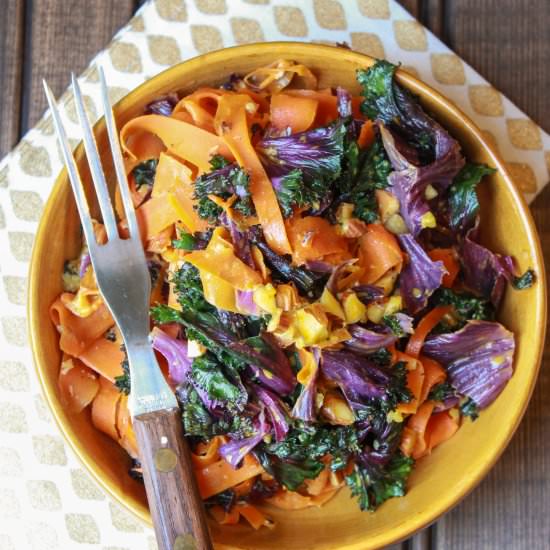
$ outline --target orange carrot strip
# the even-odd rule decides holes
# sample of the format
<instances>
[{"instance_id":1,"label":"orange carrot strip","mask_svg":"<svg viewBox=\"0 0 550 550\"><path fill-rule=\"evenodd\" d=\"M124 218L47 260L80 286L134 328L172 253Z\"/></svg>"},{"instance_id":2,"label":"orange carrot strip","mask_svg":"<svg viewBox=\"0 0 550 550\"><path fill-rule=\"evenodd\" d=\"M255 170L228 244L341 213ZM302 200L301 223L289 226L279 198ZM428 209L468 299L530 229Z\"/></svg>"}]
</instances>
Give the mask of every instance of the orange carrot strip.
<instances>
[{"instance_id":1,"label":"orange carrot strip","mask_svg":"<svg viewBox=\"0 0 550 550\"><path fill-rule=\"evenodd\" d=\"M318 104L317 113L315 120L315 126L325 125L336 120L338 116L337 103L337 99L334 95L318 90L296 89L292 89L288 90L285 90L285 94L298 98L307 98L317 100Z\"/></svg>"},{"instance_id":2,"label":"orange carrot strip","mask_svg":"<svg viewBox=\"0 0 550 550\"><path fill-rule=\"evenodd\" d=\"M95 427L110 436L117 442L119 439L119 434L116 426L118 405L122 395L114 385L107 379L100 377L100 388L98 393L92 403L92 422Z\"/></svg>"},{"instance_id":3,"label":"orange carrot strip","mask_svg":"<svg viewBox=\"0 0 550 550\"><path fill-rule=\"evenodd\" d=\"M298 265L304 264L307 260L317 260L329 254L338 254L345 259L349 259L348 241L345 237L339 236L336 232L336 226L331 225L326 219L314 216L308 216L304 217L293 217L287 221L287 232L293 251L293 261Z\"/></svg>"},{"instance_id":4,"label":"orange carrot strip","mask_svg":"<svg viewBox=\"0 0 550 550\"><path fill-rule=\"evenodd\" d=\"M110 381L114 383L116 377L124 374L121 365L126 355L120 350L120 343L110 341L101 336L90 345L85 351L78 355L78 358L86 365Z\"/></svg>"},{"instance_id":5,"label":"orange carrot strip","mask_svg":"<svg viewBox=\"0 0 550 550\"><path fill-rule=\"evenodd\" d=\"M154 183L150 194L154 197L160 196L165 193L172 191L182 183L186 183L191 184L192 180L192 170L173 157L165 153L161 153L159 159L155 174Z\"/></svg>"},{"instance_id":6,"label":"orange carrot strip","mask_svg":"<svg viewBox=\"0 0 550 550\"><path fill-rule=\"evenodd\" d=\"M420 404L426 400L429 393L434 386L442 382L446 379L446 371L438 362L425 356L420 356L420 360L424 368L424 380L420 397Z\"/></svg>"},{"instance_id":7,"label":"orange carrot strip","mask_svg":"<svg viewBox=\"0 0 550 550\"><path fill-rule=\"evenodd\" d=\"M80 317L75 315L66 308L63 303L62 297L68 301L72 300L74 296L69 293L64 293L54 302L50 308L50 318L60 333L60 338L59 345L61 350L72 356L78 356L94 341L114 325L114 321L111 316L105 304L101 304L96 310L87 317Z\"/></svg>"},{"instance_id":8,"label":"orange carrot strip","mask_svg":"<svg viewBox=\"0 0 550 550\"><path fill-rule=\"evenodd\" d=\"M119 436L118 442L126 451L130 456L137 459L139 455L137 440L133 427L130 414L128 407L128 395L122 395L118 405L116 420L116 425Z\"/></svg>"},{"instance_id":9,"label":"orange carrot strip","mask_svg":"<svg viewBox=\"0 0 550 550\"><path fill-rule=\"evenodd\" d=\"M361 127L360 133L357 141L358 145L361 149L365 149L371 146L375 140L374 125L372 120L366 120Z\"/></svg>"},{"instance_id":10,"label":"orange carrot strip","mask_svg":"<svg viewBox=\"0 0 550 550\"><path fill-rule=\"evenodd\" d=\"M247 521L252 527L256 530L263 526L269 526L273 525L272 523L259 509L252 505L248 504L240 504L236 506L238 511Z\"/></svg>"},{"instance_id":11,"label":"orange carrot strip","mask_svg":"<svg viewBox=\"0 0 550 550\"><path fill-rule=\"evenodd\" d=\"M419 406L418 410L415 414L411 416L407 422L407 427L413 430L416 434L416 438L415 445L413 449L412 456L415 459L423 454L427 447L425 435L426 428L434 407L434 402L425 402Z\"/></svg>"},{"instance_id":12,"label":"orange carrot strip","mask_svg":"<svg viewBox=\"0 0 550 550\"><path fill-rule=\"evenodd\" d=\"M412 414L416 412L421 401L421 396L425 378L424 369L422 362L415 358L398 351L393 352L396 361L404 361L407 365L407 387L414 399L407 403L400 403L396 410L402 414Z\"/></svg>"},{"instance_id":13,"label":"orange carrot strip","mask_svg":"<svg viewBox=\"0 0 550 550\"><path fill-rule=\"evenodd\" d=\"M244 290L248 290L253 288L262 282L260 274L251 268L236 256L232 244L225 239L225 234L224 230L220 228L216 228L206 249L193 251L185 256L185 261L192 264L202 272L207 272L228 283L237 289Z\"/></svg>"},{"instance_id":14,"label":"orange carrot strip","mask_svg":"<svg viewBox=\"0 0 550 550\"><path fill-rule=\"evenodd\" d=\"M220 137L176 118L152 114L134 118L124 125L121 131L121 142L123 150L132 158L136 156L132 148L132 144L128 137L134 132L149 132L159 137L170 152L198 167L201 172L210 171L210 157L215 154L220 154L227 158L232 158L231 152Z\"/></svg>"},{"instance_id":15,"label":"orange carrot strip","mask_svg":"<svg viewBox=\"0 0 550 550\"><path fill-rule=\"evenodd\" d=\"M97 374L74 358L73 358L63 362L62 367L59 374L58 383L61 399L64 405L69 411L77 413L81 412L84 408L92 402L98 392L100 387ZM72 362L72 368L64 368L69 362Z\"/></svg>"},{"instance_id":16,"label":"orange carrot strip","mask_svg":"<svg viewBox=\"0 0 550 550\"><path fill-rule=\"evenodd\" d=\"M220 505L215 505L209 509L209 513L213 516L214 520L221 525L234 525L238 523L240 518L240 514L236 505L227 513Z\"/></svg>"},{"instance_id":17,"label":"orange carrot strip","mask_svg":"<svg viewBox=\"0 0 550 550\"><path fill-rule=\"evenodd\" d=\"M310 128L315 119L318 103L316 99L305 97L296 97L281 93L282 94L276 94L271 97L271 122L276 128L283 129L290 126L292 133L302 132Z\"/></svg>"},{"instance_id":18,"label":"orange carrot strip","mask_svg":"<svg viewBox=\"0 0 550 550\"><path fill-rule=\"evenodd\" d=\"M137 218L143 240L148 241L165 229L176 222L179 218L178 213L172 206L165 196L160 196L151 198L142 204L136 211Z\"/></svg>"},{"instance_id":19,"label":"orange carrot strip","mask_svg":"<svg viewBox=\"0 0 550 550\"><path fill-rule=\"evenodd\" d=\"M447 288L451 288L460 270L460 266L456 256L456 252L451 248L439 248L437 249L433 249L428 252L428 256L434 261L442 261L447 272L443 277L442 281L442 285Z\"/></svg>"},{"instance_id":20,"label":"orange carrot strip","mask_svg":"<svg viewBox=\"0 0 550 550\"><path fill-rule=\"evenodd\" d=\"M452 311L452 306L438 306L425 315L418 324L413 334L410 338L405 351L406 354L416 358L418 357L427 336L431 331L440 321L445 315Z\"/></svg>"},{"instance_id":21,"label":"orange carrot strip","mask_svg":"<svg viewBox=\"0 0 550 550\"><path fill-rule=\"evenodd\" d=\"M251 143L246 118L246 108L251 102L250 98L243 94L223 96L220 100L216 117L216 127L241 167L247 170L250 176L250 189L254 205L268 244L276 252L280 254L288 254L292 252L287 236L283 219L276 196L271 183Z\"/></svg>"},{"instance_id":22,"label":"orange carrot strip","mask_svg":"<svg viewBox=\"0 0 550 550\"><path fill-rule=\"evenodd\" d=\"M266 499L266 502L278 508L289 510L296 510L308 508L313 505L312 498L311 496L305 496L293 491L284 490L280 490L272 496Z\"/></svg>"},{"instance_id":23,"label":"orange carrot strip","mask_svg":"<svg viewBox=\"0 0 550 550\"><path fill-rule=\"evenodd\" d=\"M432 415L428 422L426 429L425 436L427 443L427 447L426 452L429 453L435 447L451 438L455 434L459 427L458 415L454 416L448 411L444 411Z\"/></svg>"},{"instance_id":24,"label":"orange carrot strip","mask_svg":"<svg viewBox=\"0 0 550 550\"><path fill-rule=\"evenodd\" d=\"M329 469L325 467L316 478L312 479L306 479L305 482L306 489L308 494L312 496L316 496L321 494L326 488L329 481L329 477L330 473Z\"/></svg>"},{"instance_id":25,"label":"orange carrot strip","mask_svg":"<svg viewBox=\"0 0 550 550\"><path fill-rule=\"evenodd\" d=\"M415 431L406 426L403 429L401 437L400 448L404 455L408 457L411 455L415 446L417 435Z\"/></svg>"},{"instance_id":26,"label":"orange carrot strip","mask_svg":"<svg viewBox=\"0 0 550 550\"><path fill-rule=\"evenodd\" d=\"M193 465L195 469L201 469L212 464L220 459L218 451L221 444L222 444L224 440L221 436L216 436L203 445L198 451L191 454Z\"/></svg>"},{"instance_id":27,"label":"orange carrot strip","mask_svg":"<svg viewBox=\"0 0 550 550\"><path fill-rule=\"evenodd\" d=\"M229 463L222 459L201 469L195 470L198 485L200 494L203 499L208 498L263 472L263 469L256 459L249 455L244 458L241 468L234 469Z\"/></svg>"},{"instance_id":28,"label":"orange carrot strip","mask_svg":"<svg viewBox=\"0 0 550 550\"><path fill-rule=\"evenodd\" d=\"M391 269L396 268L400 271L403 261L403 254L394 235L389 232L380 224L368 224L366 233L359 238L359 264L364 270L362 281L367 284L371 284L375 282Z\"/></svg>"}]
</instances>

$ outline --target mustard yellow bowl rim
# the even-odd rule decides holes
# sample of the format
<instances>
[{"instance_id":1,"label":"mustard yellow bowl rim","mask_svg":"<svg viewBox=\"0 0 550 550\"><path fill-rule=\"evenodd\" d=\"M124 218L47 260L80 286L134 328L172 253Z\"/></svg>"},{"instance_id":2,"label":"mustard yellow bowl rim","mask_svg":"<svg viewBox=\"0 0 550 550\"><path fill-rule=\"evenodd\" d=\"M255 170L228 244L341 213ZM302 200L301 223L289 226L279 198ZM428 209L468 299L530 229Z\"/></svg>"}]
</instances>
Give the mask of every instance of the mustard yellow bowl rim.
<instances>
[{"instance_id":1,"label":"mustard yellow bowl rim","mask_svg":"<svg viewBox=\"0 0 550 550\"><path fill-rule=\"evenodd\" d=\"M546 330L547 300L546 280L542 250L533 219L523 196L515 186L505 164L484 135L471 119L441 94L406 72L399 71L399 78L402 83L413 86L441 108L461 120L467 129L483 146L508 187L527 233L528 241L535 261L533 267L537 275L536 294L536 310L534 314L534 325L536 329L536 363L533 367L529 381L522 388L521 404L515 414L514 421L508 425L505 439L499 449L495 447L484 465L477 470L459 490L440 496L432 507L419 511L401 524L388 531L362 541L338 546L342 550L364 550L368 548L380 548L403 540L432 523L453 507L478 485L502 454L517 428L525 412L537 378L543 351ZM99 485L113 498L148 525L152 525L150 515L146 509L128 502L123 490L107 480L79 440L71 436L62 419L60 404L48 387L44 365L45 360L39 352L40 330L40 319L37 307L38 278L40 253L48 244L48 236L44 230L53 212L55 199L69 182L64 168L57 178L44 210L38 229L30 262L27 309L29 337L37 374L48 405L63 436L76 455ZM187 69L198 69L208 63L225 59L229 56L252 55L259 52L272 54L274 59L324 50L333 55L336 48L340 57L354 63L367 65L373 62L373 58L357 52L332 46L295 42L265 42L236 46L204 54L175 65L140 85L119 101L115 107L124 110L136 102L138 98L163 87L171 81L175 81L183 66ZM100 126L104 123L102 117L95 126ZM223 544L216 547L223 548Z\"/></svg>"}]
</instances>

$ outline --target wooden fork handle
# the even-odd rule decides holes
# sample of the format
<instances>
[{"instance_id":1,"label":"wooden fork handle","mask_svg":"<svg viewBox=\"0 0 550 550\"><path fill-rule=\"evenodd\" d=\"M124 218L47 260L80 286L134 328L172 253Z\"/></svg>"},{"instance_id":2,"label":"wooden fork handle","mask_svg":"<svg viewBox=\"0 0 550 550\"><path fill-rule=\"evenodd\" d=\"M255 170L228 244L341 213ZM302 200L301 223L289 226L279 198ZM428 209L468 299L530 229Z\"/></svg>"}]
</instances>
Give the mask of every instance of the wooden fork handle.
<instances>
[{"instance_id":1,"label":"wooden fork handle","mask_svg":"<svg viewBox=\"0 0 550 550\"><path fill-rule=\"evenodd\" d=\"M146 491L157 539L159 550L209 550L213 548L208 529L203 505L194 475L188 446L184 438L180 412L177 408L144 414L134 417L133 424L139 448Z\"/></svg>"}]
</instances>

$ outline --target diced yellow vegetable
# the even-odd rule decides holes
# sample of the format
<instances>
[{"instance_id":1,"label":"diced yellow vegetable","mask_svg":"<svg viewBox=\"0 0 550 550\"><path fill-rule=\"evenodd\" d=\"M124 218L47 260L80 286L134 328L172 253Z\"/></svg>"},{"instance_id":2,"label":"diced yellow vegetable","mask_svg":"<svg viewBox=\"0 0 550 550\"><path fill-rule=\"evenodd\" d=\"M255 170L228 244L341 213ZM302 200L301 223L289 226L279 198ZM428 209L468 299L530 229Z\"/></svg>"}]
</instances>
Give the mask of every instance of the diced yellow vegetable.
<instances>
[{"instance_id":1,"label":"diced yellow vegetable","mask_svg":"<svg viewBox=\"0 0 550 550\"><path fill-rule=\"evenodd\" d=\"M396 410L393 410L388 413L387 414L387 421L390 422L395 422L399 423L403 422L404 419L402 413Z\"/></svg>"},{"instance_id":2,"label":"diced yellow vegetable","mask_svg":"<svg viewBox=\"0 0 550 550\"><path fill-rule=\"evenodd\" d=\"M328 338L328 330L327 323L321 320L311 311L312 307L307 307L297 311L295 315L295 323L303 339L303 345L312 345Z\"/></svg>"},{"instance_id":3,"label":"diced yellow vegetable","mask_svg":"<svg viewBox=\"0 0 550 550\"><path fill-rule=\"evenodd\" d=\"M435 228L437 225L436 219L432 212L428 210L421 218L421 227L424 228Z\"/></svg>"},{"instance_id":4,"label":"diced yellow vegetable","mask_svg":"<svg viewBox=\"0 0 550 550\"><path fill-rule=\"evenodd\" d=\"M385 306L385 315L390 315L395 313L399 311L403 308L403 301L401 295L394 295L389 298Z\"/></svg>"},{"instance_id":5,"label":"diced yellow vegetable","mask_svg":"<svg viewBox=\"0 0 550 550\"><path fill-rule=\"evenodd\" d=\"M345 315L346 323L351 324L356 323L365 320L367 315L367 307L359 299L357 295L353 292L349 292L344 296L343 301L343 306Z\"/></svg>"},{"instance_id":6,"label":"diced yellow vegetable","mask_svg":"<svg viewBox=\"0 0 550 550\"><path fill-rule=\"evenodd\" d=\"M396 213L391 216L384 222L384 226L385 226L387 230L394 234L398 235L407 233L408 229L402 216Z\"/></svg>"},{"instance_id":7,"label":"diced yellow vegetable","mask_svg":"<svg viewBox=\"0 0 550 550\"><path fill-rule=\"evenodd\" d=\"M320 301L321 305L324 307L326 312L331 314L343 320L347 319L340 303L329 290L325 287L321 296Z\"/></svg>"},{"instance_id":8,"label":"diced yellow vegetable","mask_svg":"<svg viewBox=\"0 0 550 550\"><path fill-rule=\"evenodd\" d=\"M385 313L385 309L384 305L375 303L367 305L367 316L368 320L376 324L380 323Z\"/></svg>"},{"instance_id":9,"label":"diced yellow vegetable","mask_svg":"<svg viewBox=\"0 0 550 550\"><path fill-rule=\"evenodd\" d=\"M425 189L424 191L424 195L427 200L431 200L438 196L438 191L430 184L428 184Z\"/></svg>"},{"instance_id":10,"label":"diced yellow vegetable","mask_svg":"<svg viewBox=\"0 0 550 550\"><path fill-rule=\"evenodd\" d=\"M376 190L375 194L378 204L380 216L383 222L387 221L388 219L399 211L400 205L398 199L394 195L387 191L383 190Z\"/></svg>"},{"instance_id":11,"label":"diced yellow vegetable","mask_svg":"<svg viewBox=\"0 0 550 550\"><path fill-rule=\"evenodd\" d=\"M198 341L189 339L187 343L187 353L188 357L193 358L203 356L206 351L206 347L199 342Z\"/></svg>"},{"instance_id":12,"label":"diced yellow vegetable","mask_svg":"<svg viewBox=\"0 0 550 550\"><path fill-rule=\"evenodd\" d=\"M399 271L395 269L392 269L374 283L377 286L383 289L385 295L387 296L392 293L396 282L399 275Z\"/></svg>"},{"instance_id":13,"label":"diced yellow vegetable","mask_svg":"<svg viewBox=\"0 0 550 550\"><path fill-rule=\"evenodd\" d=\"M325 395L322 408L321 410L323 415L331 424L346 425L352 425L355 421L355 416L344 398L332 392L330 392Z\"/></svg>"}]
</instances>

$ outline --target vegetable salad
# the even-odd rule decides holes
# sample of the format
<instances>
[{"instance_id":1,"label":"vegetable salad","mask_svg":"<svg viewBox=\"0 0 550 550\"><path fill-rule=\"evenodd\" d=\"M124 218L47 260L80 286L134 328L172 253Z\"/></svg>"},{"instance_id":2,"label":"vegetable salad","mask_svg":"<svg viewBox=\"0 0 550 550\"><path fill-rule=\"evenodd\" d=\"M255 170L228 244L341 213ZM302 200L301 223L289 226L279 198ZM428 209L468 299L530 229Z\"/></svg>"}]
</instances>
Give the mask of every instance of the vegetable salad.
<instances>
[{"instance_id":1,"label":"vegetable salad","mask_svg":"<svg viewBox=\"0 0 550 550\"><path fill-rule=\"evenodd\" d=\"M509 282L518 290L534 283L532 270L518 277L512 258L491 251L479 242L479 205L475 189L495 170L467 161L458 142L424 110L415 97L395 80L395 66L383 60L356 74L361 94L353 97L345 88L318 89L316 76L303 64L281 60L243 76L234 74L220 88L200 88L186 96L171 94L155 101L120 130L127 172L151 275L151 341L166 376L180 404L184 432L189 443L200 491L212 516L222 524L235 524L242 518L255 528L272 525L263 503L290 510L322 505L346 485L362 510L374 510L389 498L403 496L414 463L453 436L467 417L472 420L496 399L513 373L514 335L494 319ZM131 381L122 339L97 289L86 246L77 258L66 263L63 279L65 291L51 307L52 320L58 328L63 356L58 385L69 409L78 412L89 406L94 425L120 443L133 459L131 475L140 477L139 457L127 404ZM121 236L127 231L121 200L115 197ZM99 243L107 239L102 224L94 224Z\"/></svg>"}]
</instances>

